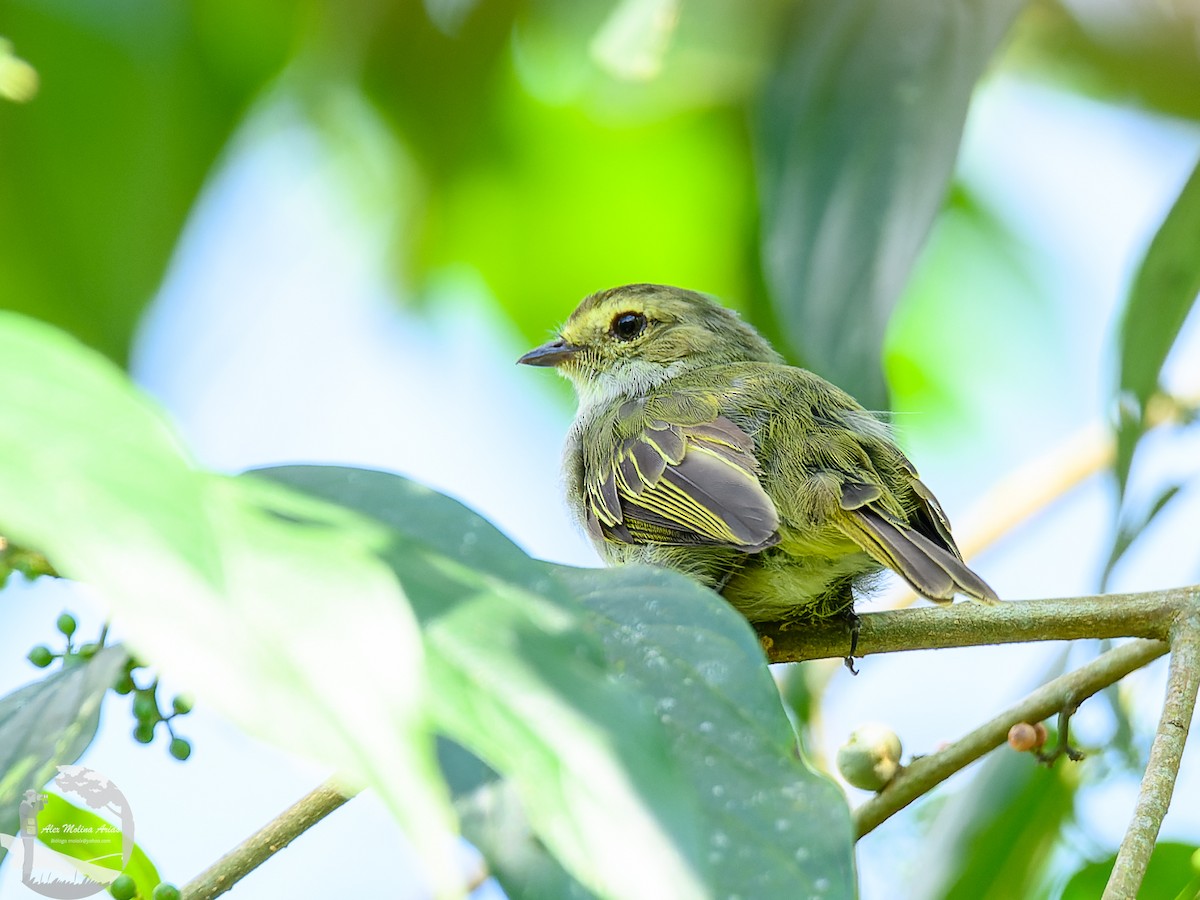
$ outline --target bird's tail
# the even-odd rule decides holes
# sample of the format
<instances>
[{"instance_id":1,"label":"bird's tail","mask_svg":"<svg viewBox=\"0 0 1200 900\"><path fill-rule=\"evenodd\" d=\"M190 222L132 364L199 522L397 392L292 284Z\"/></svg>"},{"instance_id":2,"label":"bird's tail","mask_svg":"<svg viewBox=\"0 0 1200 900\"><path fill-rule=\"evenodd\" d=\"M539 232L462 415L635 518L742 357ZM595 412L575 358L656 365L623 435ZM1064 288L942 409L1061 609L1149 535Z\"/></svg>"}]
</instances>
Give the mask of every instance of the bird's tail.
<instances>
[{"instance_id":1,"label":"bird's tail","mask_svg":"<svg viewBox=\"0 0 1200 900\"><path fill-rule=\"evenodd\" d=\"M936 602L944 603L952 601L955 595L961 593L981 603L992 604L1000 601L995 591L967 566L954 549L945 547L870 505L864 505L847 511L845 525L848 536L861 546L872 558L900 574L918 594Z\"/></svg>"}]
</instances>

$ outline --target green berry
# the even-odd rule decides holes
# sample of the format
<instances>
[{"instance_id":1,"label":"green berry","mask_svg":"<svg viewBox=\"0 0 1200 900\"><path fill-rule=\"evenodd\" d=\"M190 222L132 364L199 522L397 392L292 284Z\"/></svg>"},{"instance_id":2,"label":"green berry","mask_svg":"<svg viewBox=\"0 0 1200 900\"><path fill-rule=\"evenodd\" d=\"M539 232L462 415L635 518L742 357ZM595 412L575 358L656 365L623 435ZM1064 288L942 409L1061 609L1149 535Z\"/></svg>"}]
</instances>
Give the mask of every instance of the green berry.
<instances>
[{"instance_id":1,"label":"green berry","mask_svg":"<svg viewBox=\"0 0 1200 900\"><path fill-rule=\"evenodd\" d=\"M161 718L154 692L142 690L137 692L133 702L133 711L136 718L142 722L153 722Z\"/></svg>"},{"instance_id":2,"label":"green berry","mask_svg":"<svg viewBox=\"0 0 1200 900\"><path fill-rule=\"evenodd\" d=\"M121 695L127 695L135 690L136 686L128 673L124 673L118 680L113 687L114 691Z\"/></svg>"},{"instance_id":3,"label":"green berry","mask_svg":"<svg viewBox=\"0 0 1200 900\"><path fill-rule=\"evenodd\" d=\"M181 896L180 890L172 884L164 882L156 886L152 894L152 900L180 900Z\"/></svg>"},{"instance_id":4,"label":"green berry","mask_svg":"<svg viewBox=\"0 0 1200 900\"><path fill-rule=\"evenodd\" d=\"M120 874L112 883L109 888L109 891L114 900L133 900L137 895L137 885L133 878L127 874Z\"/></svg>"},{"instance_id":5,"label":"green berry","mask_svg":"<svg viewBox=\"0 0 1200 900\"><path fill-rule=\"evenodd\" d=\"M135 727L133 731L133 736L136 741L143 744L149 744L154 740L155 722L140 721Z\"/></svg>"},{"instance_id":6,"label":"green berry","mask_svg":"<svg viewBox=\"0 0 1200 900\"><path fill-rule=\"evenodd\" d=\"M172 707L174 712L179 715L184 715L190 712L193 708L193 701L189 696L183 695L176 695L172 701Z\"/></svg>"},{"instance_id":7,"label":"green berry","mask_svg":"<svg viewBox=\"0 0 1200 900\"><path fill-rule=\"evenodd\" d=\"M28 660L34 665L39 668L44 668L50 665L56 656L49 648L44 645L38 645L31 649L27 656Z\"/></svg>"},{"instance_id":8,"label":"green berry","mask_svg":"<svg viewBox=\"0 0 1200 900\"><path fill-rule=\"evenodd\" d=\"M94 642L90 642L82 645L77 649L76 654L83 659L90 659L97 653L100 648L99 644Z\"/></svg>"},{"instance_id":9,"label":"green berry","mask_svg":"<svg viewBox=\"0 0 1200 900\"><path fill-rule=\"evenodd\" d=\"M77 623L74 617L69 614L64 612L58 618L56 624L59 631L63 634L68 637L72 636L75 632L77 627Z\"/></svg>"},{"instance_id":10,"label":"green berry","mask_svg":"<svg viewBox=\"0 0 1200 900\"><path fill-rule=\"evenodd\" d=\"M188 759L192 751L192 745L185 739L176 737L170 742L169 749L170 754L176 759L182 761Z\"/></svg>"},{"instance_id":11,"label":"green berry","mask_svg":"<svg viewBox=\"0 0 1200 900\"><path fill-rule=\"evenodd\" d=\"M870 724L861 726L852 733L846 743L838 750L836 760L839 772L848 783L863 790L881 791L899 772L902 749L900 740L891 729L882 725Z\"/></svg>"}]
</instances>

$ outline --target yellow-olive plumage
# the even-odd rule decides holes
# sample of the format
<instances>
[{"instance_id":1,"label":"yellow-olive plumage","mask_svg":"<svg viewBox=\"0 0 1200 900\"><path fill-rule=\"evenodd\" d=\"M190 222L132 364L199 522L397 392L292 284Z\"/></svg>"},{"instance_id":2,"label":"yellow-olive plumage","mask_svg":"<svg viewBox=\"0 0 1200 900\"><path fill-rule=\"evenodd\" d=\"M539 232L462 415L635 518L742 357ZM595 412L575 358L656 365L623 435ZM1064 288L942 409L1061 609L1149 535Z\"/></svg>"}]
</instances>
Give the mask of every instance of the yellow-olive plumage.
<instances>
[{"instance_id":1,"label":"yellow-olive plumage","mask_svg":"<svg viewBox=\"0 0 1200 900\"><path fill-rule=\"evenodd\" d=\"M526 354L519 362L557 367L575 386L580 406L566 443L564 466L569 503L603 558L610 564L641 562L677 569L716 589L751 621L814 618L849 611L854 589L885 566L899 573L920 595L945 603L959 593L990 603L996 593L963 563L941 507L892 438L887 427L842 390L804 369L788 366L760 335L731 311L703 295L669 286L638 284L600 292L582 300L554 340Z\"/></svg>"}]
</instances>

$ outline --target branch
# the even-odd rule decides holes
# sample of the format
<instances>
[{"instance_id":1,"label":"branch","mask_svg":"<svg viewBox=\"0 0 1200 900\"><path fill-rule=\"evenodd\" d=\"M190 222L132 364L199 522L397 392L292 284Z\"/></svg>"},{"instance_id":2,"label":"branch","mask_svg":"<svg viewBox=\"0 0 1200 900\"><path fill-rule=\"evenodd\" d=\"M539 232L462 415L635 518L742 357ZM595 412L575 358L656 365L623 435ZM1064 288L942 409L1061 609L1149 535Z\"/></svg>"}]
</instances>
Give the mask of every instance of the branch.
<instances>
[{"instance_id":1,"label":"branch","mask_svg":"<svg viewBox=\"0 0 1200 900\"><path fill-rule=\"evenodd\" d=\"M309 828L351 799L355 792L346 793L331 780L321 785L282 812L262 828L185 885L182 890L182 900L210 900L230 890L236 883Z\"/></svg>"},{"instance_id":2,"label":"branch","mask_svg":"<svg viewBox=\"0 0 1200 900\"><path fill-rule=\"evenodd\" d=\"M1159 831L1171 799L1200 686L1200 612L1193 610L1190 615L1180 617L1173 632L1166 699L1142 782L1133 819L1122 843L1111 875L1103 896L1107 900L1135 896L1142 882Z\"/></svg>"},{"instance_id":3,"label":"branch","mask_svg":"<svg viewBox=\"0 0 1200 900\"><path fill-rule=\"evenodd\" d=\"M1010 727L1017 722L1039 722L1069 705L1077 704L1167 652L1168 644L1158 641L1136 641L1107 652L1079 669L1050 681L1016 704L946 748L915 760L901 771L881 792L858 807L853 814L857 837L861 838L891 816L964 767L1005 742Z\"/></svg>"},{"instance_id":4,"label":"branch","mask_svg":"<svg viewBox=\"0 0 1200 900\"><path fill-rule=\"evenodd\" d=\"M935 649L1036 641L1132 637L1169 641L1173 624L1182 612L1200 610L1200 585L1149 592L1010 602L989 606L971 603L861 614L856 656L920 649ZM847 656L850 644L849 625L837 619L813 623L764 623L756 627L771 663Z\"/></svg>"}]
</instances>

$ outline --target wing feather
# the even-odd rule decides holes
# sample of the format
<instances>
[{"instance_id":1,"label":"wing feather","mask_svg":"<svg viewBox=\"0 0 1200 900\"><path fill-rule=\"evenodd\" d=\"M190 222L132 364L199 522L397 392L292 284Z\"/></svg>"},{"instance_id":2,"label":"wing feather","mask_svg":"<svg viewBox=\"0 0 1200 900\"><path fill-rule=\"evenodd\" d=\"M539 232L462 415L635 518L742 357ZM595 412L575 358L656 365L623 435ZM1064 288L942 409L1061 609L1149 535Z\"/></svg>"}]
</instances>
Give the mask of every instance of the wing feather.
<instances>
[{"instance_id":1,"label":"wing feather","mask_svg":"<svg viewBox=\"0 0 1200 900\"><path fill-rule=\"evenodd\" d=\"M613 471L588 489L589 531L595 518L595 527L609 540L634 543L648 541L667 544L732 546L753 553L779 542L777 510L758 479L760 469L753 453L753 440L728 419L719 416L708 422L681 426L652 418L640 432L622 441Z\"/></svg>"}]
</instances>

